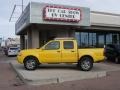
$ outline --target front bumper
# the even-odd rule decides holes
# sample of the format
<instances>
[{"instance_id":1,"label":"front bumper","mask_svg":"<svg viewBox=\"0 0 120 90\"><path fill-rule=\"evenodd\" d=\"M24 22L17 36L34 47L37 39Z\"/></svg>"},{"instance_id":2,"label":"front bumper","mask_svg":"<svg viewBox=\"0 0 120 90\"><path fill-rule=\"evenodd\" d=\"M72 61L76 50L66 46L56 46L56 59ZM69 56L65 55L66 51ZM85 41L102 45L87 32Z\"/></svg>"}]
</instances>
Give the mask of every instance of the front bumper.
<instances>
[{"instance_id":1,"label":"front bumper","mask_svg":"<svg viewBox=\"0 0 120 90\"><path fill-rule=\"evenodd\" d=\"M23 56L19 56L18 54L17 59L18 63L23 64L24 58Z\"/></svg>"}]
</instances>

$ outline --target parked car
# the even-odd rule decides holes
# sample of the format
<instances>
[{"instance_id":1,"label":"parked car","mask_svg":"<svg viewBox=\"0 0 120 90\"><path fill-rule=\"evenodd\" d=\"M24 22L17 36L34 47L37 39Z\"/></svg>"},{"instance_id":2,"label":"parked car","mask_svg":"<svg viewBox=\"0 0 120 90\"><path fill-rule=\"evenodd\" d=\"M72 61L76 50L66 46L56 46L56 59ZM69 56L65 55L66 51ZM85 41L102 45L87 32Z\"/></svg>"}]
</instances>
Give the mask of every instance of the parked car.
<instances>
[{"instance_id":1,"label":"parked car","mask_svg":"<svg viewBox=\"0 0 120 90\"><path fill-rule=\"evenodd\" d=\"M20 50L19 47L9 47L7 51L7 56L16 56Z\"/></svg>"},{"instance_id":2,"label":"parked car","mask_svg":"<svg viewBox=\"0 0 120 90\"><path fill-rule=\"evenodd\" d=\"M104 51L104 56L105 56L107 60L114 60L116 62L114 63L119 63L120 61L120 45L112 44L107 44L106 46L105 44Z\"/></svg>"},{"instance_id":3,"label":"parked car","mask_svg":"<svg viewBox=\"0 0 120 90\"><path fill-rule=\"evenodd\" d=\"M78 49L77 41L74 39L63 39L57 38L59 39L52 40L50 41L41 48L39 49L32 49L24 50L20 51L20 52L17 57L18 62L22 64L24 64L25 69L30 70L34 70L36 69L38 65L46 63L48 64L65 63L76 63L78 68L79 69L84 71L88 71L92 69L93 65L93 63L97 62L101 62L104 61L103 50L105 49L101 48L92 48Z\"/></svg>"}]
</instances>

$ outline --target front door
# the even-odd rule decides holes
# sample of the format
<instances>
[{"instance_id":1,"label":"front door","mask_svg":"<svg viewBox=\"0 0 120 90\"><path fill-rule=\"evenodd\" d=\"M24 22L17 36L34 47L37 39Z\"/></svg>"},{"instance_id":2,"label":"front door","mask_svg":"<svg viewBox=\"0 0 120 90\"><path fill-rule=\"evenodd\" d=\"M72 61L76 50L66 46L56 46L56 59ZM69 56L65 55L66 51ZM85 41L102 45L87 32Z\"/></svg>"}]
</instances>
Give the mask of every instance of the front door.
<instances>
[{"instance_id":1,"label":"front door","mask_svg":"<svg viewBox=\"0 0 120 90\"><path fill-rule=\"evenodd\" d=\"M61 55L60 42L58 41L52 41L50 42L46 45L45 46L43 50L41 51L40 56L40 61L43 63L56 63L61 61Z\"/></svg>"}]
</instances>

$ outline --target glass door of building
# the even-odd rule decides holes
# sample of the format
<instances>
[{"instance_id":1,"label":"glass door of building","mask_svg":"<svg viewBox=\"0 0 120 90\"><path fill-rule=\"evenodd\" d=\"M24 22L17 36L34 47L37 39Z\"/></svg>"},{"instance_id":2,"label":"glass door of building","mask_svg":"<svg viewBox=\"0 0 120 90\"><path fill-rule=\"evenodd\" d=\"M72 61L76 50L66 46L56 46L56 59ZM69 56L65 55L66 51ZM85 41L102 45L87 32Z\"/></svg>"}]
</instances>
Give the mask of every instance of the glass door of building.
<instances>
[{"instance_id":1,"label":"glass door of building","mask_svg":"<svg viewBox=\"0 0 120 90\"><path fill-rule=\"evenodd\" d=\"M113 44L119 44L120 40L119 39L119 34L113 34L112 37Z\"/></svg>"},{"instance_id":2,"label":"glass door of building","mask_svg":"<svg viewBox=\"0 0 120 90\"><path fill-rule=\"evenodd\" d=\"M104 47L105 43L105 35L101 33L98 33L97 36L97 40L98 38L97 43L98 47Z\"/></svg>"}]
</instances>

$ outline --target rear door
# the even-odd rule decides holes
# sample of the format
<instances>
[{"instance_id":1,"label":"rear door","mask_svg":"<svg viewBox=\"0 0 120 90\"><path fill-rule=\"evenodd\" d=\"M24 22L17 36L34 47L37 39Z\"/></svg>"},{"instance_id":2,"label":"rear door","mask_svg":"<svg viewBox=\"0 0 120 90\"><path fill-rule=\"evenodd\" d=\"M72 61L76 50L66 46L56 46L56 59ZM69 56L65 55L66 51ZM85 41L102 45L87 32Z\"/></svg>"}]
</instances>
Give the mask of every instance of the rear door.
<instances>
[{"instance_id":1,"label":"rear door","mask_svg":"<svg viewBox=\"0 0 120 90\"><path fill-rule=\"evenodd\" d=\"M62 52L62 62L76 62L77 58L77 49L75 44L74 41L70 40L72 41L63 41L62 45L63 43L62 47L63 45Z\"/></svg>"}]
</instances>

